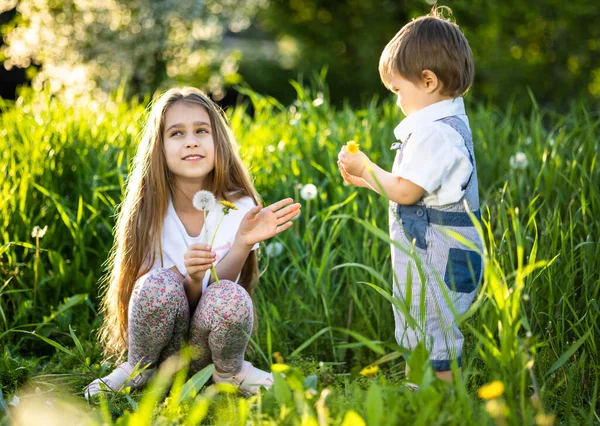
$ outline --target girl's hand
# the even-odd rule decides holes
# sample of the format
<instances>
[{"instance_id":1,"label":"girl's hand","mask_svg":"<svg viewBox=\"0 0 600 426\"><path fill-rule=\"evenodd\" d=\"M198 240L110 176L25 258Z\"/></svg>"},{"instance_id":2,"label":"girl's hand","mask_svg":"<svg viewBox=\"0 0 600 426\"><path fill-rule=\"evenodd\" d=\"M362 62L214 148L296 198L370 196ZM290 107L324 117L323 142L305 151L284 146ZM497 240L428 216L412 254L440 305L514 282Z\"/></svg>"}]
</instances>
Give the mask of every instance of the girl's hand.
<instances>
[{"instance_id":1,"label":"girl's hand","mask_svg":"<svg viewBox=\"0 0 600 426\"><path fill-rule=\"evenodd\" d=\"M271 238L279 233L284 231L293 225L291 220L299 214L301 205L298 202L293 204L293 199L288 198L279 201L267 207L262 208L258 205L252 209L245 215L237 232L236 239L245 246L251 247L255 244Z\"/></svg>"},{"instance_id":2,"label":"girl's hand","mask_svg":"<svg viewBox=\"0 0 600 426\"><path fill-rule=\"evenodd\" d=\"M213 252L208 244L202 243L195 244L191 244L184 256L184 263L191 282L197 283L201 283L207 270L211 267L216 260L216 253Z\"/></svg>"},{"instance_id":3,"label":"girl's hand","mask_svg":"<svg viewBox=\"0 0 600 426\"><path fill-rule=\"evenodd\" d=\"M361 151L357 152L359 153L352 154L347 151L345 144L340 151L338 155L338 161L341 162L343 167L347 173L354 176L359 178L362 177L364 171L366 166L370 161L366 155Z\"/></svg>"},{"instance_id":4,"label":"girl's hand","mask_svg":"<svg viewBox=\"0 0 600 426\"><path fill-rule=\"evenodd\" d=\"M368 188L369 186L367 182L362 178L351 175L346 171L340 161L338 161L337 163L341 174L345 181L349 184L358 187L363 187Z\"/></svg>"}]
</instances>

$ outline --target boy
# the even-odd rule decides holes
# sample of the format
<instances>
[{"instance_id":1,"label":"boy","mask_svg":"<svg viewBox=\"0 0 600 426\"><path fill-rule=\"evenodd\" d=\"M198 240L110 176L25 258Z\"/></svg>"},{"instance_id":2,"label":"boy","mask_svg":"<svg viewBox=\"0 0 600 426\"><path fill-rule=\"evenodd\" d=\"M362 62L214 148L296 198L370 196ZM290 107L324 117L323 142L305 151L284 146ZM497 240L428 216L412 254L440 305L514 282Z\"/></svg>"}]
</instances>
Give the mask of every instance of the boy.
<instances>
[{"instance_id":1,"label":"boy","mask_svg":"<svg viewBox=\"0 0 600 426\"><path fill-rule=\"evenodd\" d=\"M338 156L338 165L343 178L351 184L381 192L389 199L390 208L389 229L391 238L409 250L402 250L391 244L392 262L395 278L394 295L406 303L417 325L409 322L395 306L396 338L399 345L412 349L424 338L437 378L452 382L451 364L455 359L460 369L463 337L456 324L453 309L459 314L466 311L475 297L483 271L481 239L467 212L471 211L479 218L478 188L472 139L462 97L472 84L474 73L473 57L469 44L457 25L445 19L440 13L440 8L434 8L431 13L406 24L386 46L380 58L379 69L382 81L397 97L397 104L406 116L393 132L400 142L392 145L392 149L398 149L391 174L372 163L363 152L352 154L343 147ZM448 234L449 229L479 249L475 252ZM420 283L415 263L415 255L422 265L425 281ZM420 311L423 296L425 312Z\"/></svg>"}]
</instances>

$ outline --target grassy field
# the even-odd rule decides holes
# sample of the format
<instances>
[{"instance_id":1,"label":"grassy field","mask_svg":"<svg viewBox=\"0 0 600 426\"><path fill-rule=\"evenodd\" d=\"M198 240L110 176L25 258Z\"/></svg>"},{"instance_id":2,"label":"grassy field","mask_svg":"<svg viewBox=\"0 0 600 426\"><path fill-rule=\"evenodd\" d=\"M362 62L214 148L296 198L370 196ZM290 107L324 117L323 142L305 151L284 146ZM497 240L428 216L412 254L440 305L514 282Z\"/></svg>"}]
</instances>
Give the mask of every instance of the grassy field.
<instances>
[{"instance_id":1,"label":"grassy field","mask_svg":"<svg viewBox=\"0 0 600 426\"><path fill-rule=\"evenodd\" d=\"M177 362L165 363L156 381L146 391L125 391L87 405L81 388L113 367L103 362L94 332L99 325L97 283L112 242L113 214L118 204L144 116L144 105L124 102L118 93L105 103L86 102L71 107L42 93L21 98L16 104L3 103L0 121L1 220L0 273L0 410L1 424L48 424L54 415L64 424L122 424L302 424L306 425L461 424L535 425L600 423L600 249L600 169L598 165L600 119L597 113L575 106L567 115L541 111L534 103L529 117L472 104L468 109L475 141L486 247L486 279L472 310L460 320L466 337L463 378L454 388L433 380L424 352L418 350L409 360L422 390L414 392L403 386L405 352L395 344L390 296L392 275L387 234L387 202L376 194L344 185L335 164L340 145L353 138L381 166L391 168L393 129L401 117L393 102L374 101L362 109L329 105L325 88L309 90L296 86L298 99L288 107L249 91L253 117L242 107L228 111L245 160L266 203L291 195L303 202L303 211L293 228L277 238L284 251L261 250L262 277L256 299L260 325L248 357L265 370L277 360L275 387L260 397L240 398L229 390L208 385L210 367L187 381L185 355ZM492 381L503 387L502 395L484 399L478 390ZM299 198L299 188L310 182L318 188L318 197L309 201ZM47 228L44 237L32 237L33 227ZM377 364L370 374L360 370Z\"/></svg>"}]
</instances>

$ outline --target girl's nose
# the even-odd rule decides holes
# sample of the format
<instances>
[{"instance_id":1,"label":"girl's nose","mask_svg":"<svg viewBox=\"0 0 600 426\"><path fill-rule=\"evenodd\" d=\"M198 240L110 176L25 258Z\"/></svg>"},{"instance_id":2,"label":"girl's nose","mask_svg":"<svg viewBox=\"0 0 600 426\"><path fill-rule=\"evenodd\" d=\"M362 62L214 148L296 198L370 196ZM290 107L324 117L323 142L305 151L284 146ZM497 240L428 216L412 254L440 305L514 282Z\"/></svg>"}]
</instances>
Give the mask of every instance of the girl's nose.
<instances>
[{"instance_id":1,"label":"girl's nose","mask_svg":"<svg viewBox=\"0 0 600 426\"><path fill-rule=\"evenodd\" d=\"M199 146L199 143L194 135L193 134L189 136L187 136L185 146L187 147L191 147L191 148Z\"/></svg>"}]
</instances>

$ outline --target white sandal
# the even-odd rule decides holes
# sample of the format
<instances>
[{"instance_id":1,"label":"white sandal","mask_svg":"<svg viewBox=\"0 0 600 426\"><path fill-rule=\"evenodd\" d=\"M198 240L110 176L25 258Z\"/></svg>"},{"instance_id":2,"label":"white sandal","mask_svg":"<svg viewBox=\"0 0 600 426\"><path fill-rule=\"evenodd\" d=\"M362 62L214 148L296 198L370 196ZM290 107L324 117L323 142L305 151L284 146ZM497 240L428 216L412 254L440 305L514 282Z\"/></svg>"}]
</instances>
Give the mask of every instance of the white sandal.
<instances>
[{"instance_id":1,"label":"white sandal","mask_svg":"<svg viewBox=\"0 0 600 426\"><path fill-rule=\"evenodd\" d=\"M272 373L269 373L254 367L250 362L244 360L240 372L234 375L224 377L215 370L212 376L214 383L230 383L238 387L241 394L249 396L256 394L262 386L268 389L273 385L273 377Z\"/></svg>"},{"instance_id":2,"label":"white sandal","mask_svg":"<svg viewBox=\"0 0 600 426\"><path fill-rule=\"evenodd\" d=\"M107 376L92 381L89 385L84 388L84 395L87 400L94 395L104 391L109 392L114 392L118 391L122 388L129 386L135 389L142 387L152 377L156 370L156 368L148 368L141 372L139 372L132 378L128 381L134 371L134 367L128 362L126 362L121 364ZM106 388L102 389L101 385L102 385Z\"/></svg>"}]
</instances>

